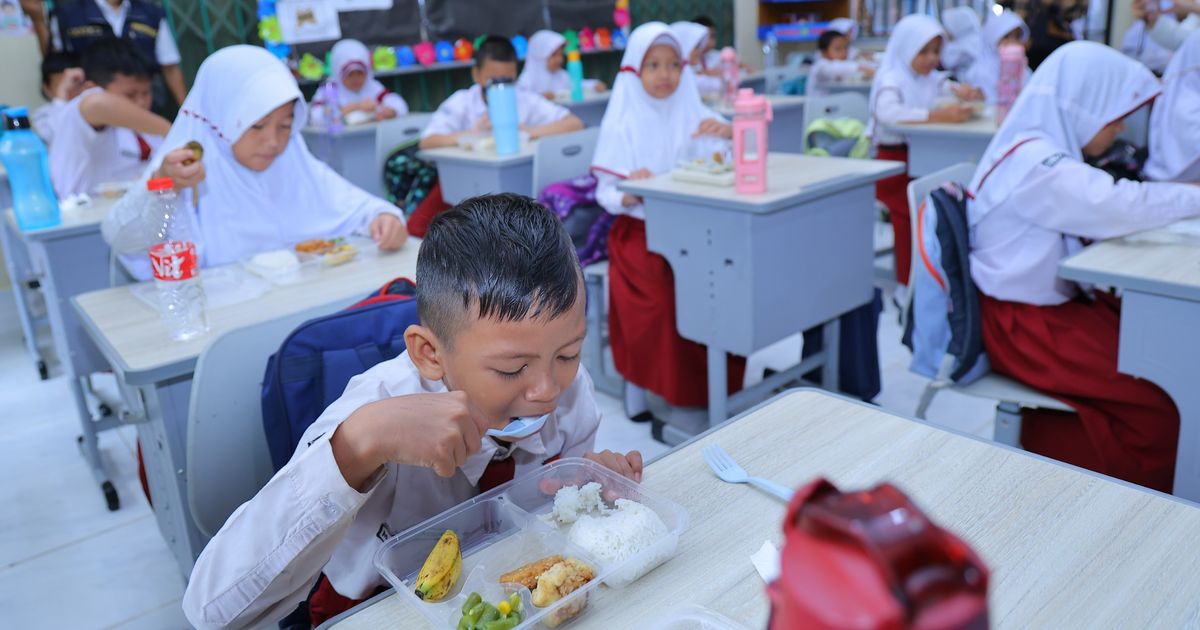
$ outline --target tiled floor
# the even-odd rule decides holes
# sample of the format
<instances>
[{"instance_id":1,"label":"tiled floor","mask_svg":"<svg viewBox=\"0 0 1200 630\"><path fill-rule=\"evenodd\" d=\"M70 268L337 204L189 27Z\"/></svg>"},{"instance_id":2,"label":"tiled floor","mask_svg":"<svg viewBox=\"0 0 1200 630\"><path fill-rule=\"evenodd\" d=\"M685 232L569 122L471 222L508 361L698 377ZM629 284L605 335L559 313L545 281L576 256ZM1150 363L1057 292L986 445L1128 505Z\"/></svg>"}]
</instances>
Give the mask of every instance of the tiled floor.
<instances>
[{"instance_id":1,"label":"tiled floor","mask_svg":"<svg viewBox=\"0 0 1200 630\"><path fill-rule=\"evenodd\" d=\"M121 510L109 513L74 441L79 429L63 376L40 382L22 346L10 293L0 296L0 410L0 504L0 626L7 628L85 628L166 629L188 627L178 604L184 587L138 485L135 471L132 427L101 435L101 446L122 499ZM882 317L879 334L884 389L875 402L888 409L908 416L914 409L925 381L907 371L908 353L900 344L895 310L889 309ZM597 449L640 450L649 458L667 449L649 438L648 428L625 419L619 401L602 395L600 403L605 418L597 439ZM931 406L929 420L968 433L990 436L992 405L946 391ZM753 381L765 366L786 367L800 352L799 338L786 340L751 358L749 372Z\"/></svg>"}]
</instances>

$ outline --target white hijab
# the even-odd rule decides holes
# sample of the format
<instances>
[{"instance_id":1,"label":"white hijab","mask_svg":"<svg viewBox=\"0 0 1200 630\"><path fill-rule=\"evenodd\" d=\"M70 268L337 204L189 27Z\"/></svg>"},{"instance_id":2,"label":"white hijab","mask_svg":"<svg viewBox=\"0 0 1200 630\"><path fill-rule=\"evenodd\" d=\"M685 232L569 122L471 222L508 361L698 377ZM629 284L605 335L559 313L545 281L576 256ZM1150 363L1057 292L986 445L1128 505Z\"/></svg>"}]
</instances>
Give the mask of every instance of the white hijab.
<instances>
[{"instance_id":1,"label":"white hijab","mask_svg":"<svg viewBox=\"0 0 1200 630\"><path fill-rule=\"evenodd\" d=\"M194 83L161 147L152 157L147 176L160 166L164 155L194 139L203 146L206 178L200 185L199 208L196 216L203 267L230 263L259 252L288 246L309 238L347 235L353 232L365 232L370 220L381 212L399 213L394 207L349 183L310 153L300 132L306 118L306 105L295 80L285 64L261 47L237 44L217 51L201 64ZM295 120L287 147L264 172L254 172L235 161L232 145L252 126L280 106L294 102ZM179 202L192 209L191 190L184 190Z\"/></svg>"},{"instance_id":2,"label":"white hijab","mask_svg":"<svg viewBox=\"0 0 1200 630\"><path fill-rule=\"evenodd\" d=\"M981 37L982 28L979 15L971 8L966 6L951 7L942 13L942 21L946 30L953 38L942 46L941 58L943 67L952 72L961 73L967 70L980 56L983 45Z\"/></svg>"},{"instance_id":3,"label":"white hijab","mask_svg":"<svg viewBox=\"0 0 1200 630\"><path fill-rule=\"evenodd\" d=\"M1152 180L1200 183L1200 31L1192 33L1175 53L1163 77L1163 95L1156 101L1151 114L1149 140L1150 155L1145 170Z\"/></svg>"},{"instance_id":4,"label":"white hijab","mask_svg":"<svg viewBox=\"0 0 1200 630\"><path fill-rule=\"evenodd\" d=\"M343 39L335 44L331 50L330 63L332 74L331 81L338 85L338 107L368 99L378 100L387 90L374 76L372 66L372 55L362 42L352 39ZM359 91L351 91L345 86L344 79L353 70L360 70L366 73L366 79Z\"/></svg>"},{"instance_id":5,"label":"white hijab","mask_svg":"<svg viewBox=\"0 0 1200 630\"><path fill-rule=\"evenodd\" d=\"M895 26L885 48L879 70L874 77L870 93L872 117L871 129L874 128L874 107L881 92L888 91L898 92L903 103L912 107L932 108L939 94L944 75L936 70L926 75L919 75L912 68L912 62L924 47L936 37L945 35L940 24L930 16L913 14L902 18Z\"/></svg>"},{"instance_id":6,"label":"white hijab","mask_svg":"<svg viewBox=\"0 0 1200 630\"><path fill-rule=\"evenodd\" d=\"M678 41L682 51L682 61L684 62L683 73L692 75L693 82L697 82L697 89L701 88L695 70L689 62L692 51L703 46L707 42L709 34L708 28L697 23L684 21L670 23L670 29Z\"/></svg>"},{"instance_id":7,"label":"white hijab","mask_svg":"<svg viewBox=\"0 0 1200 630\"><path fill-rule=\"evenodd\" d=\"M992 15L984 24L982 37L983 43L979 59L973 64L965 75L965 81L978 87L984 92L987 103L995 103L997 98L997 89L1000 62L998 47L1004 36L1015 29L1021 29L1021 43L1027 42L1031 32L1023 19L1011 11L1005 10L999 15Z\"/></svg>"},{"instance_id":8,"label":"white hijab","mask_svg":"<svg viewBox=\"0 0 1200 630\"><path fill-rule=\"evenodd\" d=\"M624 176L642 167L656 173L664 173L673 169L679 155L704 119L724 120L702 104L692 73L682 72L678 88L665 99L654 98L645 91L638 74L645 56L652 46L663 44L672 46L679 53L681 47L670 27L662 22L650 22L637 27L630 36L602 123L593 165L604 171Z\"/></svg>"},{"instance_id":9,"label":"white hijab","mask_svg":"<svg viewBox=\"0 0 1200 630\"><path fill-rule=\"evenodd\" d=\"M975 198L969 205L969 222L975 226L994 208L1006 200L1012 191L1018 189L1031 169L1046 160L1056 156L1083 161L1082 147L1107 125L1122 118L1156 97L1160 91L1157 78L1141 64L1102 44L1084 41L1065 44L1049 56L1039 67L1021 93L1005 121L987 148L970 185Z\"/></svg>"},{"instance_id":10,"label":"white hijab","mask_svg":"<svg viewBox=\"0 0 1200 630\"><path fill-rule=\"evenodd\" d=\"M569 89L570 84L564 69L553 74L547 67L547 62L551 55L559 48L565 45L567 39L559 33L549 30L539 30L530 37L524 66L518 80L519 87L541 94L548 91L555 91L561 89ZM566 78L564 86L561 76Z\"/></svg>"},{"instance_id":11,"label":"white hijab","mask_svg":"<svg viewBox=\"0 0 1200 630\"><path fill-rule=\"evenodd\" d=\"M858 31L858 23L854 20L850 18L837 18L829 22L828 29L837 32L841 33L847 37L848 41L852 44L857 37Z\"/></svg>"}]
</instances>

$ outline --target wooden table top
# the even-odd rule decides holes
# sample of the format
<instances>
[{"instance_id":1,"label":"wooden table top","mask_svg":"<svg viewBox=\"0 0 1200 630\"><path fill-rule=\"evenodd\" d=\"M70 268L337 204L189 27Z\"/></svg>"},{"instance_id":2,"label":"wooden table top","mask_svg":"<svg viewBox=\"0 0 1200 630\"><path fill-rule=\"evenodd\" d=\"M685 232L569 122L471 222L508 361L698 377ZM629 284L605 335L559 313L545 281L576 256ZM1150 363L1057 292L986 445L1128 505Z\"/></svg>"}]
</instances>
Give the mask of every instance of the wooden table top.
<instances>
[{"instance_id":1,"label":"wooden table top","mask_svg":"<svg viewBox=\"0 0 1200 630\"><path fill-rule=\"evenodd\" d=\"M1181 627L1200 620L1200 552L1194 542L1200 527L1200 509L1168 497L982 440L958 434L819 391L799 390L788 393L681 446L647 467L644 486L687 507L690 521L675 557L622 591L601 587L573 628L642 628L676 605L696 603L754 628L764 628L770 610L763 583L748 558L766 541L782 544L781 524L786 507L782 502L749 486L722 483L706 468L700 449L716 442L750 472L796 488L822 475L844 490L868 488L886 480L897 484L936 522L966 539L992 569L989 604L992 624L1002 628L1108 627L1113 628ZM389 594L360 609L337 624L339 630L388 627L425 628L427 624L405 599Z\"/></svg>"},{"instance_id":2,"label":"wooden table top","mask_svg":"<svg viewBox=\"0 0 1200 630\"><path fill-rule=\"evenodd\" d=\"M1059 275L1067 279L1105 286L1136 290L1171 297L1200 301L1200 247L1195 244L1173 244L1114 239L1093 244L1060 263Z\"/></svg>"},{"instance_id":3,"label":"wooden table top","mask_svg":"<svg viewBox=\"0 0 1200 630\"><path fill-rule=\"evenodd\" d=\"M129 383L153 382L159 378L189 372L196 359L209 342L226 331L338 301L353 301L396 277L414 278L420 239L410 238L401 250L358 259L336 267L321 269L318 273L295 284L276 286L252 300L208 311L210 330L207 334L182 342L170 340L157 312L134 295L129 285L87 293L74 298L81 320L106 357L125 375Z\"/></svg>"}]
</instances>

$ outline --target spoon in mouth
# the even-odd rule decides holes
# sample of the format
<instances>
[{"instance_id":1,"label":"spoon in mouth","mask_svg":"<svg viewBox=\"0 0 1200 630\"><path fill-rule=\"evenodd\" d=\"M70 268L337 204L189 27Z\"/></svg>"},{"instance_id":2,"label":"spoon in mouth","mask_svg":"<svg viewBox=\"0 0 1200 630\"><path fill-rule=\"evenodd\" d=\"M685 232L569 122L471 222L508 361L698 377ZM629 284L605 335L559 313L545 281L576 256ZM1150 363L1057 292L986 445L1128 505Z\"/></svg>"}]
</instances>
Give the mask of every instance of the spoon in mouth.
<instances>
[{"instance_id":1,"label":"spoon in mouth","mask_svg":"<svg viewBox=\"0 0 1200 630\"><path fill-rule=\"evenodd\" d=\"M545 423L550 414L546 414L539 417L532 417L514 418L502 429L488 429L485 435L493 437L509 439L521 439L529 436L539 431Z\"/></svg>"}]
</instances>

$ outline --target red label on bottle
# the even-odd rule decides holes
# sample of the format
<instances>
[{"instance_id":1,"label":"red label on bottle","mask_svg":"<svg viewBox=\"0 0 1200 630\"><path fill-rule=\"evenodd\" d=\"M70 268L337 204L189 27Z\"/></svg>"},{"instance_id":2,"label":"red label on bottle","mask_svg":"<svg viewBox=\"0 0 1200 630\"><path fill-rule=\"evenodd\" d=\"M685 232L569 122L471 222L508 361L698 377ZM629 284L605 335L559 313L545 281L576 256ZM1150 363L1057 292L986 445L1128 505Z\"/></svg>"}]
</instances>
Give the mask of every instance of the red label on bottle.
<instances>
[{"instance_id":1,"label":"red label on bottle","mask_svg":"<svg viewBox=\"0 0 1200 630\"><path fill-rule=\"evenodd\" d=\"M189 241L171 241L150 247L149 254L155 280L176 281L189 280L196 276L198 269L195 244Z\"/></svg>"}]
</instances>

